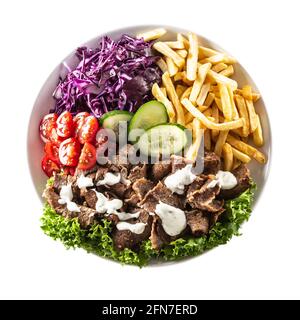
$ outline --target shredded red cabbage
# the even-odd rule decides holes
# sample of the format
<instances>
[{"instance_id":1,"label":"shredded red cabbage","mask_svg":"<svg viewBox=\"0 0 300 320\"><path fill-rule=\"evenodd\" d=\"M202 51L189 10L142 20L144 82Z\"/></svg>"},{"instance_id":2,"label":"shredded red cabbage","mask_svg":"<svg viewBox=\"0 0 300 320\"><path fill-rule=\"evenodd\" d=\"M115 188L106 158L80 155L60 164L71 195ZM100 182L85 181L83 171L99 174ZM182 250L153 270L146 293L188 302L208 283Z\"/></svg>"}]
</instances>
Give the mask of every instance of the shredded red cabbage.
<instances>
[{"instance_id":1,"label":"shredded red cabbage","mask_svg":"<svg viewBox=\"0 0 300 320\"><path fill-rule=\"evenodd\" d=\"M151 99L151 88L154 83L160 83L161 79L161 72L156 63L158 57L151 55L151 49L152 43L146 42L142 39L137 39L127 35L123 35L118 41L114 41L110 38L106 36L100 39L99 45L96 49L92 49L85 47L77 48L76 55L79 59L79 63L75 69L71 70L65 65L68 70L65 79L60 79L59 83L53 95L56 100L55 108L50 112L55 112L59 114L66 110L74 114L83 111L87 111L92 113L99 118L103 114L109 111L117 109L134 111L143 103Z\"/></svg>"}]
</instances>

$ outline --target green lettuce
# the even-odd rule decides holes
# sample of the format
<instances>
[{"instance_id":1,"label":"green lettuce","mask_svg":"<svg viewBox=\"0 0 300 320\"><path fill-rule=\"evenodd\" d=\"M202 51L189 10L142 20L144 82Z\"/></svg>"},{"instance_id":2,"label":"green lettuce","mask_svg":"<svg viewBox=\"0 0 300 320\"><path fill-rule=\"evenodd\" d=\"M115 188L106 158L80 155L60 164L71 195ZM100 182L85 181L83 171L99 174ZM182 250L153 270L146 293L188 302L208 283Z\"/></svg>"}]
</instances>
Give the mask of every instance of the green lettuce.
<instances>
[{"instance_id":1,"label":"green lettuce","mask_svg":"<svg viewBox=\"0 0 300 320\"><path fill-rule=\"evenodd\" d=\"M225 244L235 235L240 235L239 230L242 224L249 219L251 212L251 207L254 196L255 184L237 198L232 200L228 200L225 205L226 211L221 221L217 222L210 231L208 236L180 238L172 242L159 251L152 250L150 239L142 243L138 252L128 249L126 249L120 252L115 250L111 236L112 226L110 221L103 219L99 224L95 224L88 230L81 229L77 219L67 219L57 214L49 205L45 205L43 215L41 219L41 227L44 233L56 240L60 240L67 248L82 248L91 253L104 257L118 261L124 264L130 264L140 266L144 266L154 259L162 259L170 261L181 259L185 257L198 255L219 245Z\"/></svg>"}]
</instances>

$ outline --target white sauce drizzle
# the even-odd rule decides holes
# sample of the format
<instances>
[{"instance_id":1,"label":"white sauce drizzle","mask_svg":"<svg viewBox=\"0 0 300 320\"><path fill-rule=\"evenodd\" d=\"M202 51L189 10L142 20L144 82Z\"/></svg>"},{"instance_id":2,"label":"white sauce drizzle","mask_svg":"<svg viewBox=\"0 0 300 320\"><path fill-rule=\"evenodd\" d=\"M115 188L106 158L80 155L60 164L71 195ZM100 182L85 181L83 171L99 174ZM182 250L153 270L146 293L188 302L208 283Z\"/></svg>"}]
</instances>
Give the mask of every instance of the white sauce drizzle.
<instances>
[{"instance_id":1,"label":"white sauce drizzle","mask_svg":"<svg viewBox=\"0 0 300 320\"><path fill-rule=\"evenodd\" d=\"M117 199L110 200L105 197L101 192L97 192L96 190L92 190L96 193L97 198L96 207L96 211L100 213L105 213L110 214L114 213L118 210L123 206L123 202L121 200Z\"/></svg>"},{"instance_id":2,"label":"white sauce drizzle","mask_svg":"<svg viewBox=\"0 0 300 320\"><path fill-rule=\"evenodd\" d=\"M184 211L178 208L171 206L160 201L156 206L155 213L159 216L162 221L162 225L164 230L167 234L171 236L175 236L181 233L186 227L186 217Z\"/></svg>"},{"instance_id":3,"label":"white sauce drizzle","mask_svg":"<svg viewBox=\"0 0 300 320\"><path fill-rule=\"evenodd\" d=\"M139 218L140 214L140 212L133 213L119 212L114 212L113 214L117 215L120 221L124 221L135 218Z\"/></svg>"},{"instance_id":4,"label":"white sauce drizzle","mask_svg":"<svg viewBox=\"0 0 300 320\"><path fill-rule=\"evenodd\" d=\"M110 172L106 172L108 173L105 173L104 178L103 180L99 180L97 183L97 186L106 185L111 186L116 184L120 182L121 180L121 174L119 173L114 174Z\"/></svg>"},{"instance_id":5,"label":"white sauce drizzle","mask_svg":"<svg viewBox=\"0 0 300 320\"><path fill-rule=\"evenodd\" d=\"M237 184L238 183L236 178L231 172L227 171L221 171L220 169L216 175L216 179L211 181L207 186L208 188L212 188L216 186L218 184L221 188L222 189L226 190L234 188Z\"/></svg>"},{"instance_id":6,"label":"white sauce drizzle","mask_svg":"<svg viewBox=\"0 0 300 320\"><path fill-rule=\"evenodd\" d=\"M192 164L188 164L183 168L179 170L177 170L174 174L170 175L165 179L164 183L168 189L172 191L172 193L183 194L184 194L184 192L185 186L190 184L195 180L197 176L196 175L192 173L192 168L193 170Z\"/></svg>"},{"instance_id":7,"label":"white sauce drizzle","mask_svg":"<svg viewBox=\"0 0 300 320\"><path fill-rule=\"evenodd\" d=\"M139 222L140 223L133 224L126 222L119 222L116 226L118 230L122 231L124 230L128 230L132 232L132 233L139 234L143 233L147 224Z\"/></svg>"},{"instance_id":8,"label":"white sauce drizzle","mask_svg":"<svg viewBox=\"0 0 300 320\"><path fill-rule=\"evenodd\" d=\"M58 201L59 204L67 204L67 209L72 212L80 212L80 209L75 202L72 202L73 196L72 188L72 184L70 182L70 184L63 186L62 187L60 193L60 198Z\"/></svg>"},{"instance_id":9,"label":"white sauce drizzle","mask_svg":"<svg viewBox=\"0 0 300 320\"><path fill-rule=\"evenodd\" d=\"M92 187L94 185L93 182L92 178L86 177L82 174L81 175L78 179L77 177L77 184L80 189L86 188L88 187Z\"/></svg>"}]
</instances>

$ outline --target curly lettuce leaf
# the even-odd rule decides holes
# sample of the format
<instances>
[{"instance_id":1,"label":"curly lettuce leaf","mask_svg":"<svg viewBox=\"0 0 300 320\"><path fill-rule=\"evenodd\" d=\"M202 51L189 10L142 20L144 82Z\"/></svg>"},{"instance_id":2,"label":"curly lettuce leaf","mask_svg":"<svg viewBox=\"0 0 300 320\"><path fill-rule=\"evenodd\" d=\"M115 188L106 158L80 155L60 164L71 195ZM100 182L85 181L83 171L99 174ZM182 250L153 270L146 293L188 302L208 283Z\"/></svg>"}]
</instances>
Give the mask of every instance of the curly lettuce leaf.
<instances>
[{"instance_id":1,"label":"curly lettuce leaf","mask_svg":"<svg viewBox=\"0 0 300 320\"><path fill-rule=\"evenodd\" d=\"M84 237L85 231L81 229L77 218L71 219L67 219L59 215L47 204L44 208L43 216L41 218L41 223L42 223L41 227L45 234L51 237L55 240L60 240L64 244L66 248L73 248L80 247L82 242L82 238Z\"/></svg>"},{"instance_id":2,"label":"curly lettuce leaf","mask_svg":"<svg viewBox=\"0 0 300 320\"><path fill-rule=\"evenodd\" d=\"M140 266L144 266L148 264L151 259L158 259L162 258L165 260L174 261L185 257L198 255L219 245L225 244L235 235L240 235L239 230L242 224L249 219L251 212L251 207L254 196L255 184L237 198L226 202L226 214L222 221L216 223L209 233L207 237L202 236L197 238L193 237L177 239L159 251L152 249L150 239L142 243L138 252L128 249L128 248L120 252L115 250L111 236L112 226L110 221L103 219L100 224L95 224L88 230L82 230L76 218L72 219L67 219L59 215L48 205L45 206L43 215L41 219L42 226L41 227L46 234L56 240L60 240L67 248L73 248L80 247L91 253L118 261L124 264L130 264Z\"/></svg>"}]
</instances>

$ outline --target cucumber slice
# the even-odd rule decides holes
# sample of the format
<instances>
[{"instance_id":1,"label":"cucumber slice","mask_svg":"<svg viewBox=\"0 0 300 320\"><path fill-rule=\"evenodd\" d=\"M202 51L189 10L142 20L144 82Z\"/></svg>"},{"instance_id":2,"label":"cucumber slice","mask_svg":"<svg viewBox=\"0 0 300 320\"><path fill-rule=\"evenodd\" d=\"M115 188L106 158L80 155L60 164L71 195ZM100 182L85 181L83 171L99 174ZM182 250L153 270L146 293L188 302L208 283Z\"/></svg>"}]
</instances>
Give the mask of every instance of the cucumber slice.
<instances>
[{"instance_id":1,"label":"cucumber slice","mask_svg":"<svg viewBox=\"0 0 300 320\"><path fill-rule=\"evenodd\" d=\"M133 113L123 110L115 110L104 114L100 119L100 124L103 128L110 129L117 131L119 122L123 121L124 122L128 122L132 119L133 115Z\"/></svg>"},{"instance_id":2,"label":"cucumber slice","mask_svg":"<svg viewBox=\"0 0 300 320\"><path fill-rule=\"evenodd\" d=\"M186 128L178 124L160 124L149 129L141 135L140 139L138 140L137 145L141 152L145 155L152 156L156 156L161 155L166 156L178 153L180 151L186 146L188 142L188 138L186 132L185 133Z\"/></svg>"},{"instance_id":3,"label":"cucumber slice","mask_svg":"<svg viewBox=\"0 0 300 320\"><path fill-rule=\"evenodd\" d=\"M137 142L137 134L132 131L136 131L139 129L146 130L156 125L168 122L168 115L165 106L161 103L155 100L152 100L142 105L137 111L132 118L129 125L129 140L133 142Z\"/></svg>"}]
</instances>

